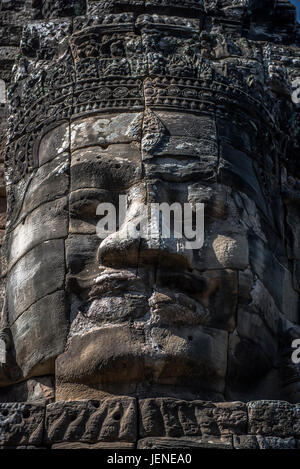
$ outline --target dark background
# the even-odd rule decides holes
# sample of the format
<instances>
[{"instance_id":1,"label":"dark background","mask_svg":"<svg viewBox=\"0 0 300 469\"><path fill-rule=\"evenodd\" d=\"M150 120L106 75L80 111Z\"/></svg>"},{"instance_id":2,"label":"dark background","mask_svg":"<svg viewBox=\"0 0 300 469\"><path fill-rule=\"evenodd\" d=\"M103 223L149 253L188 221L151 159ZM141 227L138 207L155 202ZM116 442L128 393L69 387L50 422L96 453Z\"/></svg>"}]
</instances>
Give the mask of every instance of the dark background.
<instances>
[{"instance_id":1,"label":"dark background","mask_svg":"<svg viewBox=\"0 0 300 469\"><path fill-rule=\"evenodd\" d=\"M291 4L292 2L297 8L297 18L300 23L300 0L291 0Z\"/></svg>"}]
</instances>

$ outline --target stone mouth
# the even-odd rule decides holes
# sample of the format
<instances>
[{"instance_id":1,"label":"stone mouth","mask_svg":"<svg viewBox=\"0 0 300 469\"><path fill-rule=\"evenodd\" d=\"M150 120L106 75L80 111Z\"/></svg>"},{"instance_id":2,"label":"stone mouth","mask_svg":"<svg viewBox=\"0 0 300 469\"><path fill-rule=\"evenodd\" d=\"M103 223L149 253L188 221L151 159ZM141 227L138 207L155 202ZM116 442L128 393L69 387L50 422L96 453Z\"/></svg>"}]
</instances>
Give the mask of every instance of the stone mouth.
<instances>
[{"instance_id":1,"label":"stone mouth","mask_svg":"<svg viewBox=\"0 0 300 469\"><path fill-rule=\"evenodd\" d=\"M85 301L82 305L83 318L80 314L80 321L86 322L87 332L92 327L103 327L109 324L123 324L127 321L133 321L146 328L200 325L205 326L212 322L205 295L206 287L201 279L197 279L194 275L181 272L164 273L162 281L161 275L157 275L156 281L152 285L142 272L136 273L124 270L105 270L95 278L89 280L89 290Z\"/></svg>"},{"instance_id":2,"label":"stone mouth","mask_svg":"<svg viewBox=\"0 0 300 469\"><path fill-rule=\"evenodd\" d=\"M201 297L206 288L203 279L192 273L187 273L180 271L171 271L162 272L157 276L156 280L151 286L143 276L136 273L125 270L116 270L109 272L105 271L92 280L90 278L91 287L90 298L94 298L103 295L107 296L131 292L142 293L150 299L155 296L157 300L156 304L161 306L179 299L185 307L188 305L190 306L195 304L201 302ZM156 294L161 294L160 298L158 301Z\"/></svg>"},{"instance_id":3,"label":"stone mouth","mask_svg":"<svg viewBox=\"0 0 300 469\"><path fill-rule=\"evenodd\" d=\"M106 294L109 293L115 293L121 291L128 291L128 287L135 287L139 289L139 283L141 282L141 278L134 274L130 272L124 271L115 271L110 273L104 272L99 275L94 281L95 288L98 293Z\"/></svg>"}]
</instances>

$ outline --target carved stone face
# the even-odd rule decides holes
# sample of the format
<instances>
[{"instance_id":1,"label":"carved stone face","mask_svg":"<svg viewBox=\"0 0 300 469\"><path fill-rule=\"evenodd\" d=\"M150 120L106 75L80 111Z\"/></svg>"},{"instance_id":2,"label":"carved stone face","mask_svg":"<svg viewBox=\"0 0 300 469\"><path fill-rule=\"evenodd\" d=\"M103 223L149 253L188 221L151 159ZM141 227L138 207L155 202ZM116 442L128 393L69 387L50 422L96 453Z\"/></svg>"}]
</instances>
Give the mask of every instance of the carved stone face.
<instances>
[{"instance_id":1,"label":"carved stone face","mask_svg":"<svg viewBox=\"0 0 300 469\"><path fill-rule=\"evenodd\" d=\"M112 14L106 17L82 17L75 19L73 36L67 20L49 22L45 28L25 30L23 49L26 58L19 68L19 80L11 94L14 100L22 88L28 111L17 123L8 150L7 168L10 211L6 238L8 273L6 315L13 339L12 354L16 363L14 380L53 373L55 368L57 399L76 399L125 394L146 396L167 395L185 398L224 399L277 398L279 346L286 324L298 322L298 298L288 266L283 231L284 216L280 194L280 153L283 147L282 137L274 127L274 117L280 127L291 109L287 103L287 82L280 78L285 69L272 69L270 55L276 55L276 46L243 37L240 30L231 35L218 24L204 26L194 11L190 18L155 15ZM117 236L138 220L144 203L188 204L205 203L205 241L202 248L191 250L171 240ZM100 203L118 204L120 195L128 195L127 217L113 234L102 240L96 234L97 208ZM40 49L32 51L33 37L39 37ZM26 74L32 69L38 70L30 83ZM277 109L276 93L285 97ZM26 87L34 90L39 96L26 95Z\"/></svg>"},{"instance_id":2,"label":"carved stone face","mask_svg":"<svg viewBox=\"0 0 300 469\"><path fill-rule=\"evenodd\" d=\"M229 189L217 183L215 178L218 162L215 121L211 116L167 111L152 111L148 109L145 113L104 114L76 120L71 125L71 183L69 233L66 243L67 289L70 295L72 314L68 351L57 360L57 378L65 380L75 374L84 391L88 382L106 392L170 392L191 395L199 390L208 395L221 396L224 389L227 356L228 332L234 328L237 299L237 269L246 269L248 264L248 247L245 229L231 213L236 208ZM130 225L137 224L143 204L158 203L206 203L207 233L203 249L190 250L171 239L138 239L131 234ZM97 204L108 201L117 207L119 195L128 195L127 215L119 230L101 242L95 233ZM118 238L127 227L128 234Z\"/></svg>"}]
</instances>

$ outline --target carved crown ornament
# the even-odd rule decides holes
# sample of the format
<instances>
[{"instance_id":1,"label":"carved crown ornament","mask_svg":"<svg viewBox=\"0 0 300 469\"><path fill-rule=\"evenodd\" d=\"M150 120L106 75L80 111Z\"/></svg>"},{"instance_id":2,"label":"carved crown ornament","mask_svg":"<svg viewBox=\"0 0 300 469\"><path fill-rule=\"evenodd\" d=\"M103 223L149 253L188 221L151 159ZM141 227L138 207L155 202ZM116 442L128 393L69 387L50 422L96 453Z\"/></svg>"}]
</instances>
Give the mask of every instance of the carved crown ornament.
<instances>
[{"instance_id":1,"label":"carved crown ornament","mask_svg":"<svg viewBox=\"0 0 300 469\"><path fill-rule=\"evenodd\" d=\"M123 12L75 17L73 25L73 34L70 34L70 19L55 19L39 24L31 23L24 29L22 41L23 56L19 63L19 79L13 84L8 94L13 117L9 123L7 161L18 158L13 166L14 180L18 180L37 166L37 150L40 139L54 123L58 124L69 119L98 113L130 109L140 112L146 108L172 110L178 112L215 114L219 108L245 110L279 133L278 113L264 77L265 73L263 62L258 76L256 64L261 58L255 42L248 39L223 34L221 29L212 28L210 32L205 31L202 19L196 15L190 18L150 13L140 14L125 10L130 2L111 2L125 7ZM183 5L194 5L202 11L203 7L213 15L208 3L190 0ZM139 2L147 6L158 2ZM241 9L240 2L236 2L236 8ZM249 57L245 59L245 50Z\"/></svg>"}]
</instances>

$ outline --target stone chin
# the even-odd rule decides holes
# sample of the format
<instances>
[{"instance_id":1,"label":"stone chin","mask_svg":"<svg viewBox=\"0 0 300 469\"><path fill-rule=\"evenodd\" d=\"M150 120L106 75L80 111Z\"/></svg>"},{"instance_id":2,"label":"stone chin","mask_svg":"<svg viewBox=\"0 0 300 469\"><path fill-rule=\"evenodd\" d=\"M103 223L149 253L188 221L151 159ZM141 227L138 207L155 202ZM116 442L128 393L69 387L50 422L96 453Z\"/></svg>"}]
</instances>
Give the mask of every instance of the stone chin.
<instances>
[{"instance_id":1,"label":"stone chin","mask_svg":"<svg viewBox=\"0 0 300 469\"><path fill-rule=\"evenodd\" d=\"M87 392L90 397L98 398L107 395L135 395L144 396L167 395L190 398L197 396L201 398L217 398L222 400L225 385L226 365L227 333L204 327L193 328L185 326L179 327L159 327L151 326L149 322L128 323L105 327L72 337L66 352L57 358L56 365L57 398L67 400L83 398Z\"/></svg>"}]
</instances>

